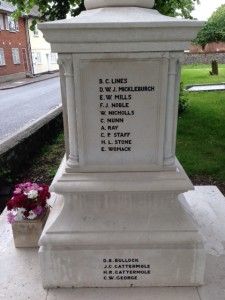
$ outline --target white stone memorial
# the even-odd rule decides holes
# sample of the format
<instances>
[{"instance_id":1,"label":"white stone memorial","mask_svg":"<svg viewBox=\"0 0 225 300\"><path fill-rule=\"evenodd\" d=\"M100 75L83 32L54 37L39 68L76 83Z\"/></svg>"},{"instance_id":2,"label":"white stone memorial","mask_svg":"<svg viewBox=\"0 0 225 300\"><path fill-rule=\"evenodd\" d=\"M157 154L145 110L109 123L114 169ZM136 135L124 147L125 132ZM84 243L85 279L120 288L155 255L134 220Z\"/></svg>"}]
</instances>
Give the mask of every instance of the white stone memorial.
<instances>
[{"instance_id":1,"label":"white stone memorial","mask_svg":"<svg viewBox=\"0 0 225 300\"><path fill-rule=\"evenodd\" d=\"M39 254L43 284L45 288L64 287L139 287L162 286L196 286L204 283L205 254L202 240L190 216L186 213L184 192L193 189L192 184L177 160L175 156L176 133L180 71L180 61L183 50L187 48L201 26L202 22L178 19L164 16L152 9L155 1L145 0L86 0L85 4L88 10L75 18L47 23L40 25L46 39L52 46L52 52L59 52L66 146L66 156L61 165L51 187L58 195L57 199L39 243L40 247Z\"/></svg>"}]
</instances>

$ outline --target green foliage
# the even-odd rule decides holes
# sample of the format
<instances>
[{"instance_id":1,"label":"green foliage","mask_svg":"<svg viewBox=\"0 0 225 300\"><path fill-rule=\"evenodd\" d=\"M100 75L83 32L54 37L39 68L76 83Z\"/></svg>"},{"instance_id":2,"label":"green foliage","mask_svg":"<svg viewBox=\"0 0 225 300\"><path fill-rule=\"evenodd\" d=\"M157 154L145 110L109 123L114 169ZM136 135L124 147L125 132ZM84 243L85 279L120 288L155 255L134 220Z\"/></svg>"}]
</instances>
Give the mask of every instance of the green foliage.
<instances>
[{"instance_id":1,"label":"green foliage","mask_svg":"<svg viewBox=\"0 0 225 300\"><path fill-rule=\"evenodd\" d=\"M5 165L2 159L0 157L0 186L2 186L2 185L10 183L12 181L11 178L11 172Z\"/></svg>"},{"instance_id":2,"label":"green foliage","mask_svg":"<svg viewBox=\"0 0 225 300\"><path fill-rule=\"evenodd\" d=\"M67 14L72 11L75 15L82 7L82 0L66 0L62 1L58 0L8 0L8 2L12 3L17 9L14 13L14 17L18 18L20 16L25 13L25 14L29 14L31 10L34 6L37 6L40 14L40 19L43 20L47 20L52 21L58 19L65 19Z\"/></svg>"},{"instance_id":3,"label":"green foliage","mask_svg":"<svg viewBox=\"0 0 225 300\"><path fill-rule=\"evenodd\" d=\"M158 10L161 13L165 15L172 16L180 16L186 18L190 18L192 19L191 13L194 9L194 3L200 3L200 1L198 0L181 0L183 1L177 0L156 0L155 2L155 6L154 8Z\"/></svg>"},{"instance_id":4,"label":"green foliage","mask_svg":"<svg viewBox=\"0 0 225 300\"><path fill-rule=\"evenodd\" d=\"M178 114L179 116L186 111L189 106L188 92L184 90L184 85L182 81L180 84L179 104L178 109Z\"/></svg>"},{"instance_id":5,"label":"green foliage","mask_svg":"<svg viewBox=\"0 0 225 300\"><path fill-rule=\"evenodd\" d=\"M40 14L40 20L48 20L50 21L58 19L64 19L69 12L73 16L77 15L83 10L85 10L84 4L84 0L62 0L64 1L58 0L6 0L16 6L18 10L13 14L17 18L24 13L28 14L34 6L38 7ZM158 10L163 14L171 16L181 16L187 18L191 18L191 12L193 11L195 2L199 3L199 0L156 0L154 8Z\"/></svg>"},{"instance_id":6,"label":"green foliage","mask_svg":"<svg viewBox=\"0 0 225 300\"><path fill-rule=\"evenodd\" d=\"M214 42L225 42L225 4L221 6L216 10L205 24L204 26L199 32L197 36L193 42L193 44L199 44L204 48L207 43Z\"/></svg>"}]
</instances>

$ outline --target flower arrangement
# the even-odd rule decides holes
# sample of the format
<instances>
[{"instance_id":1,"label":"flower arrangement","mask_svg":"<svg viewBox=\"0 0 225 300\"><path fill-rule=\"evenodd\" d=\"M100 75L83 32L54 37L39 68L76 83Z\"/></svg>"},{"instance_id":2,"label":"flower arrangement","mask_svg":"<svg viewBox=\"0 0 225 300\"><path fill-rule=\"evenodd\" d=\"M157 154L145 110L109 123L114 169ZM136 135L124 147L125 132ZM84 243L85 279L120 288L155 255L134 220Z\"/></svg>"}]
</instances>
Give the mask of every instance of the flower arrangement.
<instances>
[{"instance_id":1,"label":"flower arrangement","mask_svg":"<svg viewBox=\"0 0 225 300\"><path fill-rule=\"evenodd\" d=\"M13 193L13 197L7 203L7 208L9 211L7 215L8 221L11 225L15 221L27 219L32 220L37 218L46 210L48 206L47 201L50 197L49 187L44 184L39 185L33 182L28 181L28 182L17 184Z\"/></svg>"}]
</instances>

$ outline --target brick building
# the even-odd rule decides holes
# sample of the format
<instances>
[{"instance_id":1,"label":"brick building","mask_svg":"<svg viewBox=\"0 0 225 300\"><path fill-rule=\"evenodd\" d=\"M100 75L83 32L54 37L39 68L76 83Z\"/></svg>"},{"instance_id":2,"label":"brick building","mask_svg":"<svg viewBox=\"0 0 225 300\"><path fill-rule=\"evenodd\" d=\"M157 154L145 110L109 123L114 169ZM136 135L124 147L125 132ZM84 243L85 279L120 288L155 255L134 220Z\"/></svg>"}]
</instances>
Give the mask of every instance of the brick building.
<instances>
[{"instance_id":1,"label":"brick building","mask_svg":"<svg viewBox=\"0 0 225 300\"><path fill-rule=\"evenodd\" d=\"M19 18L18 21L14 21L11 17L11 13L16 9L12 5L4 1L0 1L0 83L3 82L15 79L24 78L27 74L31 73L30 59L30 55L28 49L27 37L26 28L26 18Z\"/></svg>"},{"instance_id":2,"label":"brick building","mask_svg":"<svg viewBox=\"0 0 225 300\"><path fill-rule=\"evenodd\" d=\"M205 45L204 50L202 49L201 45L193 45L190 50L190 53L198 53L202 52L207 53L212 53L225 52L225 43L223 42L213 42Z\"/></svg>"}]
</instances>

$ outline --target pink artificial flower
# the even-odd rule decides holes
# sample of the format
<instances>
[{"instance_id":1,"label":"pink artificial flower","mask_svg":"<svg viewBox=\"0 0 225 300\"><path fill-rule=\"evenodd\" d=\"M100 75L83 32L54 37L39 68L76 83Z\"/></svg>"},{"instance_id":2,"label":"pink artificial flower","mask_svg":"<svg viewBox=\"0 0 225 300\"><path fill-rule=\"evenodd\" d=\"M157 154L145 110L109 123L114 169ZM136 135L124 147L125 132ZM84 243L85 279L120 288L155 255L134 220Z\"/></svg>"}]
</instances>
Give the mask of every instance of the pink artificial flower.
<instances>
[{"instance_id":1,"label":"pink artificial flower","mask_svg":"<svg viewBox=\"0 0 225 300\"><path fill-rule=\"evenodd\" d=\"M10 211L7 215L7 219L9 224L12 224L15 220L15 215L11 212Z\"/></svg>"},{"instance_id":2,"label":"pink artificial flower","mask_svg":"<svg viewBox=\"0 0 225 300\"><path fill-rule=\"evenodd\" d=\"M12 212L8 213L8 222L12 224L16 215L23 209L23 218L27 219L28 218L32 219L36 216L40 216L45 208L48 206L46 200L50 198L50 194L48 185L43 184L39 185L33 182L28 181L17 185L16 184L12 199L7 202L7 209L13 211L14 211L14 215Z\"/></svg>"},{"instance_id":3,"label":"pink artificial flower","mask_svg":"<svg viewBox=\"0 0 225 300\"><path fill-rule=\"evenodd\" d=\"M38 206L34 209L33 208L33 213L37 215L37 216L41 215L41 214L43 211L42 205L41 207L40 205Z\"/></svg>"},{"instance_id":4,"label":"pink artificial flower","mask_svg":"<svg viewBox=\"0 0 225 300\"><path fill-rule=\"evenodd\" d=\"M22 191L22 189L18 187L17 187L14 192L14 194L20 194Z\"/></svg>"}]
</instances>

